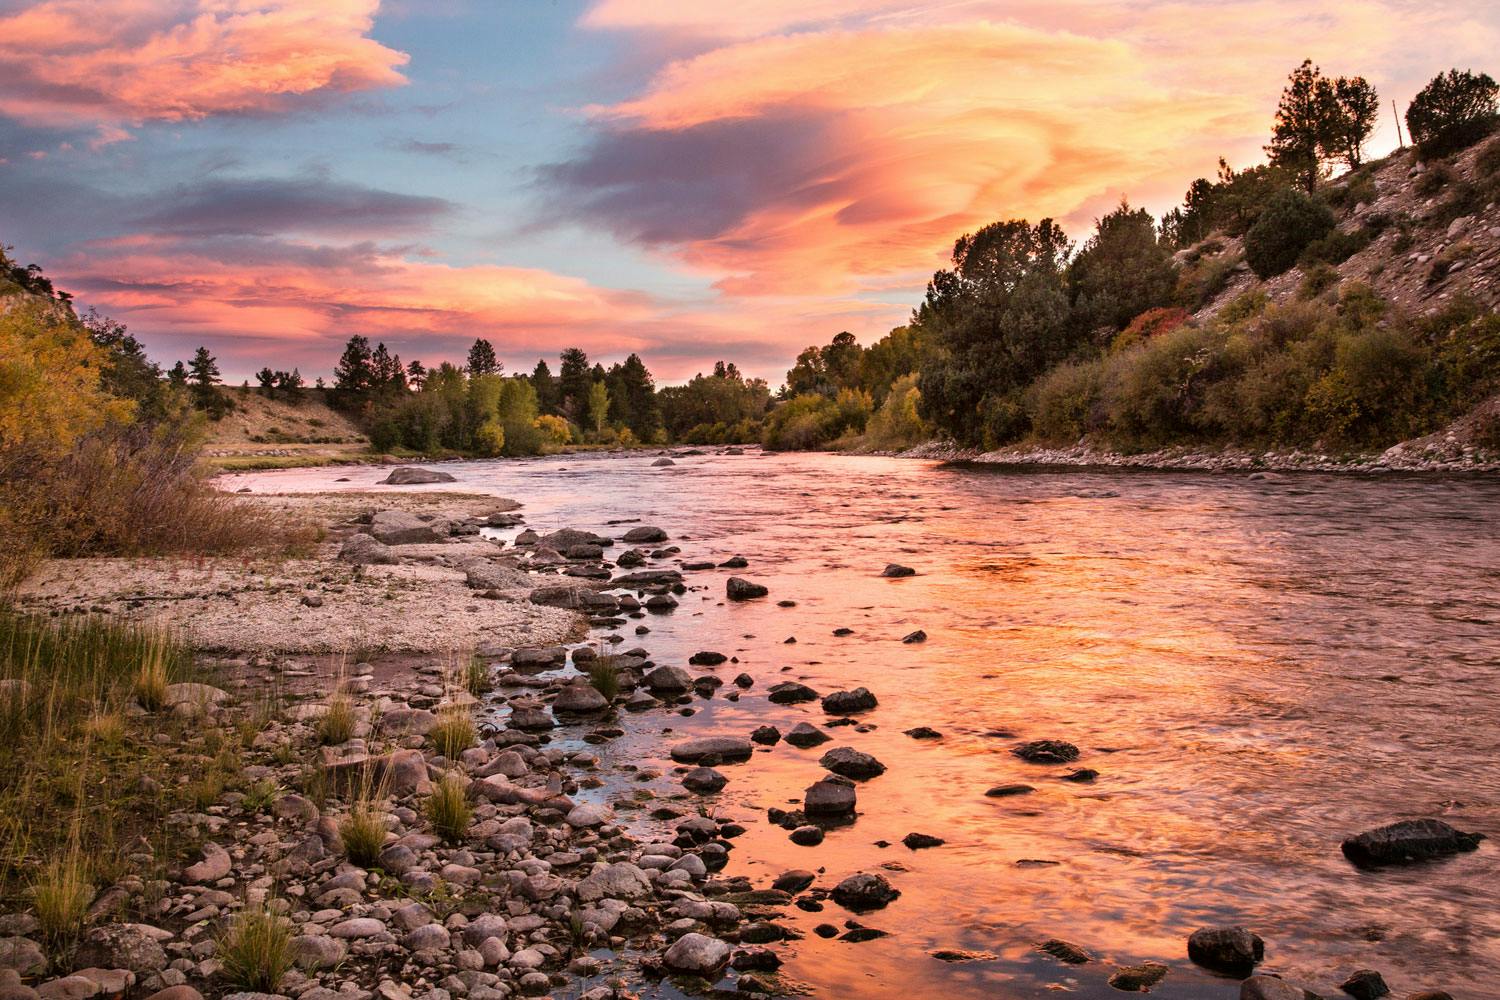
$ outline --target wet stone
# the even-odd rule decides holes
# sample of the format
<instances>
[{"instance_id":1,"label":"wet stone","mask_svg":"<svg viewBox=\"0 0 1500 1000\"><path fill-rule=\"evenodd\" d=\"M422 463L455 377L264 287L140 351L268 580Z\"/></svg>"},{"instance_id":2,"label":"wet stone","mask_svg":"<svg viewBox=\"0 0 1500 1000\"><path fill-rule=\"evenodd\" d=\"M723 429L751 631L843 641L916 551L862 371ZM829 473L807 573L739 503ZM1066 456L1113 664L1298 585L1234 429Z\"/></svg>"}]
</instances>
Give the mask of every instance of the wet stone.
<instances>
[{"instance_id":1,"label":"wet stone","mask_svg":"<svg viewBox=\"0 0 1500 1000\"><path fill-rule=\"evenodd\" d=\"M1076 745L1060 740L1038 740L1020 744L1012 749L1012 754L1028 762L1053 764L1058 763L1069 763L1077 760L1080 754Z\"/></svg>"},{"instance_id":2,"label":"wet stone","mask_svg":"<svg viewBox=\"0 0 1500 1000\"><path fill-rule=\"evenodd\" d=\"M1038 946L1038 950L1066 964L1074 965L1085 964L1091 960L1089 953L1079 946L1057 938L1052 938Z\"/></svg>"}]
</instances>

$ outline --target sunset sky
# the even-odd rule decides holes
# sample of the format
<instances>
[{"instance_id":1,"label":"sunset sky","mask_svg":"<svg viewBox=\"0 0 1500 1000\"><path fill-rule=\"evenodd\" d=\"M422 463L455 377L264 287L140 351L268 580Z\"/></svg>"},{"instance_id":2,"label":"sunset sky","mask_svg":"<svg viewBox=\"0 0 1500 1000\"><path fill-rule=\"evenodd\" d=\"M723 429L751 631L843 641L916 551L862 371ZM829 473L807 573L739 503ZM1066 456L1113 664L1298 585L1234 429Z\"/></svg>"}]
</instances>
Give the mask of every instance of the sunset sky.
<instances>
[{"instance_id":1,"label":"sunset sky","mask_svg":"<svg viewBox=\"0 0 1500 1000\"><path fill-rule=\"evenodd\" d=\"M1283 78L1305 56L1332 74L1365 74L1379 89L1387 110L1372 147L1382 153L1396 143L1390 108L1450 65L1497 71L1500 23L1495 0L1036 0L912 3L899 0L385 0L0 0L0 239L88 305L124 321L167 364L206 342L232 382L267 364L325 376L350 333L383 340L406 359L457 359L476 335L489 338L512 371L574 345L607 362L638 351L663 382L684 378L724 357L777 384L798 349L847 328L867 343L903 320L958 234L999 218L1055 216L1076 239L1123 195L1159 213L1223 155L1239 165L1257 162Z\"/></svg>"}]
</instances>

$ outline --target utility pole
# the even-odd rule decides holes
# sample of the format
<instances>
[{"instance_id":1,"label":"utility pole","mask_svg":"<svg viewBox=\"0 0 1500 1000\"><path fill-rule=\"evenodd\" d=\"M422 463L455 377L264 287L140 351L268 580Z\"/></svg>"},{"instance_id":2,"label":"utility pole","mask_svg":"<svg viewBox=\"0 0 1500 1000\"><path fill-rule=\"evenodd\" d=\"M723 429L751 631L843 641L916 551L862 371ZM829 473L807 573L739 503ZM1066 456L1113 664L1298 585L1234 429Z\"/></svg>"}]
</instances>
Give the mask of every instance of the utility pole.
<instances>
[{"instance_id":1,"label":"utility pole","mask_svg":"<svg viewBox=\"0 0 1500 1000\"><path fill-rule=\"evenodd\" d=\"M1401 121L1396 101L1392 99L1393 116L1395 117L1396 125L1398 136L1398 150L1404 150L1404 139L1402 133Z\"/></svg>"}]
</instances>

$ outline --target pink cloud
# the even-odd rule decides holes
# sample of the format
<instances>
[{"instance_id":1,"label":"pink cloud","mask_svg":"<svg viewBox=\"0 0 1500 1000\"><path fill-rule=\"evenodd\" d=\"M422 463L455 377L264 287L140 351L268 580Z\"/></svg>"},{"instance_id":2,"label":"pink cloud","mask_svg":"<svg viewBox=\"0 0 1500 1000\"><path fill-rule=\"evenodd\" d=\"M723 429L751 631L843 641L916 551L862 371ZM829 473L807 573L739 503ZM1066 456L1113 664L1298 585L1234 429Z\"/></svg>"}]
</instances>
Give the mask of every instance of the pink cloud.
<instances>
[{"instance_id":1,"label":"pink cloud","mask_svg":"<svg viewBox=\"0 0 1500 1000\"><path fill-rule=\"evenodd\" d=\"M42 0L0 20L0 114L36 125L102 125L100 141L119 141L121 125L199 119L212 115L269 113L284 110L295 101L405 84L399 69L409 57L368 37L380 0Z\"/></svg>"}]
</instances>

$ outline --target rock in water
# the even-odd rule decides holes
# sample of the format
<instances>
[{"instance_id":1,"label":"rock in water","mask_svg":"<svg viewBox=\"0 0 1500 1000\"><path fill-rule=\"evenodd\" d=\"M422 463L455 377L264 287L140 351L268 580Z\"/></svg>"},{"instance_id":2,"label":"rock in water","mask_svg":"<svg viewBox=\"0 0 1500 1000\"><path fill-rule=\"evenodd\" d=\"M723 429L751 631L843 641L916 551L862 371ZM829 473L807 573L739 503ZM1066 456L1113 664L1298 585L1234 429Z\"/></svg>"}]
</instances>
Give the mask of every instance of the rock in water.
<instances>
[{"instance_id":1,"label":"rock in water","mask_svg":"<svg viewBox=\"0 0 1500 1000\"><path fill-rule=\"evenodd\" d=\"M833 715L843 715L873 710L878 704L878 700L867 688L859 687L851 691L840 691L824 696L821 703L825 713Z\"/></svg>"},{"instance_id":2,"label":"rock in water","mask_svg":"<svg viewBox=\"0 0 1500 1000\"><path fill-rule=\"evenodd\" d=\"M1260 937L1241 927L1202 928L1194 932L1188 939L1188 956L1195 964L1236 977L1247 977L1264 957L1264 943Z\"/></svg>"},{"instance_id":3,"label":"rock in water","mask_svg":"<svg viewBox=\"0 0 1500 1000\"><path fill-rule=\"evenodd\" d=\"M831 895L835 903L857 913L883 908L900 896L900 891L894 888L882 875L873 873L861 873L846 878L834 888Z\"/></svg>"},{"instance_id":4,"label":"rock in water","mask_svg":"<svg viewBox=\"0 0 1500 1000\"><path fill-rule=\"evenodd\" d=\"M1059 740L1038 740L1015 746L1011 752L1016 756L1031 763L1066 763L1076 761L1080 754L1079 749L1073 744Z\"/></svg>"},{"instance_id":5,"label":"rock in water","mask_svg":"<svg viewBox=\"0 0 1500 1000\"><path fill-rule=\"evenodd\" d=\"M729 599L737 601L753 599L767 596L768 590L765 586L737 577L730 577L726 584L726 594Z\"/></svg>"},{"instance_id":6,"label":"rock in water","mask_svg":"<svg viewBox=\"0 0 1500 1000\"><path fill-rule=\"evenodd\" d=\"M886 566L880 576L887 578L901 578L914 576L916 571L913 568L898 564L892 563Z\"/></svg>"},{"instance_id":7,"label":"rock in water","mask_svg":"<svg viewBox=\"0 0 1500 1000\"><path fill-rule=\"evenodd\" d=\"M1369 868L1410 863L1475 850L1483 838L1483 834L1463 832L1442 821L1428 818L1400 821L1344 839L1341 849L1345 857L1358 867Z\"/></svg>"},{"instance_id":8,"label":"rock in water","mask_svg":"<svg viewBox=\"0 0 1500 1000\"><path fill-rule=\"evenodd\" d=\"M705 794L710 794L720 791L727 783L727 778L717 770L709 767L697 767L683 777L683 785L690 791Z\"/></svg>"},{"instance_id":9,"label":"rock in water","mask_svg":"<svg viewBox=\"0 0 1500 1000\"><path fill-rule=\"evenodd\" d=\"M581 715L600 713L608 709L610 702L588 682L574 682L563 687L553 702L553 711L559 713Z\"/></svg>"},{"instance_id":10,"label":"rock in water","mask_svg":"<svg viewBox=\"0 0 1500 1000\"><path fill-rule=\"evenodd\" d=\"M1053 957L1066 964L1076 965L1088 963L1091 959L1090 955L1081 947L1060 939L1052 938L1038 946L1038 950Z\"/></svg>"},{"instance_id":11,"label":"rock in water","mask_svg":"<svg viewBox=\"0 0 1500 1000\"><path fill-rule=\"evenodd\" d=\"M386 479L379 481L380 484L391 485L412 485L456 482L455 477L445 472L426 469L418 467L397 467L391 471Z\"/></svg>"},{"instance_id":12,"label":"rock in water","mask_svg":"<svg viewBox=\"0 0 1500 1000\"><path fill-rule=\"evenodd\" d=\"M926 641L928 637L924 630L919 629L904 636L902 640L903 644L918 644Z\"/></svg>"},{"instance_id":13,"label":"rock in water","mask_svg":"<svg viewBox=\"0 0 1500 1000\"><path fill-rule=\"evenodd\" d=\"M768 700L777 704L795 704L815 700L818 696L814 690L802 683L787 681L775 684L768 691Z\"/></svg>"},{"instance_id":14,"label":"rock in water","mask_svg":"<svg viewBox=\"0 0 1500 1000\"><path fill-rule=\"evenodd\" d=\"M804 811L808 816L821 815L846 815L854 811L856 804L856 792L853 784L849 779L837 776L833 776L818 780L805 790Z\"/></svg>"},{"instance_id":15,"label":"rock in water","mask_svg":"<svg viewBox=\"0 0 1500 1000\"><path fill-rule=\"evenodd\" d=\"M1258 975L1245 980L1241 985L1239 1000L1306 1000L1308 992L1277 977Z\"/></svg>"},{"instance_id":16,"label":"rock in water","mask_svg":"<svg viewBox=\"0 0 1500 1000\"><path fill-rule=\"evenodd\" d=\"M1153 962L1146 962L1139 965L1120 968L1107 979L1108 985L1125 992L1147 992L1164 978L1169 970L1167 966Z\"/></svg>"},{"instance_id":17,"label":"rock in water","mask_svg":"<svg viewBox=\"0 0 1500 1000\"><path fill-rule=\"evenodd\" d=\"M907 834L901 842L910 850L915 850L942 846L945 842L942 838L915 832Z\"/></svg>"},{"instance_id":18,"label":"rock in water","mask_svg":"<svg viewBox=\"0 0 1500 1000\"><path fill-rule=\"evenodd\" d=\"M675 466L676 463L670 458L663 457L657 459L651 463L652 467L666 467Z\"/></svg>"},{"instance_id":19,"label":"rock in water","mask_svg":"<svg viewBox=\"0 0 1500 1000\"><path fill-rule=\"evenodd\" d=\"M886 769L884 765L871 755L848 747L832 748L823 754L819 761L820 765L828 770L845 777L863 780L882 775Z\"/></svg>"},{"instance_id":20,"label":"rock in water","mask_svg":"<svg viewBox=\"0 0 1500 1000\"><path fill-rule=\"evenodd\" d=\"M1370 970L1361 970L1352 974L1341 985L1342 990L1358 1000L1377 1000L1390 994L1390 990L1378 971Z\"/></svg>"},{"instance_id":21,"label":"rock in water","mask_svg":"<svg viewBox=\"0 0 1500 1000\"><path fill-rule=\"evenodd\" d=\"M668 534L658 526L639 526L629 530L622 536L622 540L628 544L647 543L660 543L668 540Z\"/></svg>"},{"instance_id":22,"label":"rock in water","mask_svg":"<svg viewBox=\"0 0 1500 1000\"><path fill-rule=\"evenodd\" d=\"M696 764L705 759L712 757L724 762L748 760L754 750L747 740L727 737L704 737L687 740L672 747L670 753L673 760L679 763Z\"/></svg>"},{"instance_id":23,"label":"rock in water","mask_svg":"<svg viewBox=\"0 0 1500 1000\"><path fill-rule=\"evenodd\" d=\"M832 740L827 734L806 722L800 722L783 737L790 745L803 749L807 749Z\"/></svg>"}]
</instances>

